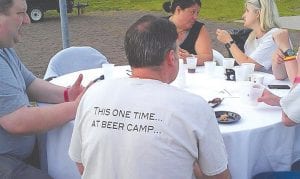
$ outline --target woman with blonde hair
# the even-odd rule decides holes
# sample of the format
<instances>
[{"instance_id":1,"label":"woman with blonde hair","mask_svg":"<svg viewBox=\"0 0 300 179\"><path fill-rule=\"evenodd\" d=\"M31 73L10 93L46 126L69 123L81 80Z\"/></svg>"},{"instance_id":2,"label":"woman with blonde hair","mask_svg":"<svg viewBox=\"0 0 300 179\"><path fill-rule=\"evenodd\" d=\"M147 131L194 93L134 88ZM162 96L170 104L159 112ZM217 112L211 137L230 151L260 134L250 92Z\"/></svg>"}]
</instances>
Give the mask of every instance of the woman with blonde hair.
<instances>
[{"instance_id":1,"label":"woman with blonde hair","mask_svg":"<svg viewBox=\"0 0 300 179\"><path fill-rule=\"evenodd\" d=\"M273 0L245 0L245 11L243 15L244 23L244 27L252 29L252 31L249 36L244 45L245 53L242 52L235 43L228 32L224 30L217 29L216 33L217 35L217 39L224 44L228 48L238 64L245 63L255 63L255 69L260 71L271 72L272 70L272 54L277 48L275 43L273 40L273 33L277 31L279 26L277 21L279 16L276 4Z\"/></svg>"},{"instance_id":2,"label":"woman with blonde hair","mask_svg":"<svg viewBox=\"0 0 300 179\"><path fill-rule=\"evenodd\" d=\"M204 61L212 60L213 56L212 53L211 40L208 32L203 23L197 21L198 16L201 6L201 0L171 0L163 4L163 9L167 12L173 14L167 18L175 24L177 30L178 36L177 40L180 47L178 51L179 58L184 59L189 56L195 56L197 59L197 65L203 65Z\"/></svg>"}]
</instances>

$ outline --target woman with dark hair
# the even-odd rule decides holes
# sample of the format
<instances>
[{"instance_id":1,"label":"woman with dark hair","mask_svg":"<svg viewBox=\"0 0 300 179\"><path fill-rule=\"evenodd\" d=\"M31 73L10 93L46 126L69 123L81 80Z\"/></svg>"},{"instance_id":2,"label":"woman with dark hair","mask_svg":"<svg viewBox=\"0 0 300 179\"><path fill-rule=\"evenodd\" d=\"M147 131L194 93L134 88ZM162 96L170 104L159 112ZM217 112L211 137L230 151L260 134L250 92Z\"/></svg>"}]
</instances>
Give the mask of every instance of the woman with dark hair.
<instances>
[{"instance_id":1,"label":"woman with dark hair","mask_svg":"<svg viewBox=\"0 0 300 179\"><path fill-rule=\"evenodd\" d=\"M197 65L203 65L204 61L212 60L213 56L212 53L211 40L208 32L203 23L197 21L198 16L201 6L201 0L174 0L163 3L163 9L167 12L173 14L167 18L176 25L178 36L177 40L180 47L178 53L180 58L184 59L189 56L193 56L197 57Z\"/></svg>"}]
</instances>

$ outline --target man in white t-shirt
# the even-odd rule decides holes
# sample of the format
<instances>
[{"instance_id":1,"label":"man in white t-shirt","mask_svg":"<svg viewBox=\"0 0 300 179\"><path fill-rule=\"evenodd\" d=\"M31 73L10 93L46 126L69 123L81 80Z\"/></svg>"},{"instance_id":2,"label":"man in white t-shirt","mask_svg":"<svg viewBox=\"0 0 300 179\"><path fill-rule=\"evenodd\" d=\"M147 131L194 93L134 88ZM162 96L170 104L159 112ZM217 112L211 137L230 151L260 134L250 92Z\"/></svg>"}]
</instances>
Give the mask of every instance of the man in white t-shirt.
<instances>
[{"instance_id":1,"label":"man in white t-shirt","mask_svg":"<svg viewBox=\"0 0 300 179\"><path fill-rule=\"evenodd\" d=\"M176 43L177 35L175 24L165 19L159 18L150 15L146 15L141 18L128 29L125 38L125 51L132 70L131 78L104 80L93 85L82 98L77 113L69 151L70 158L75 161L83 178L92 179L104 178L109 179L171 179L194 178L193 169L194 160L198 162L204 175L208 177L223 178L229 178L229 173L227 167L228 162L224 144L213 111L203 98L169 85L176 77L178 72L179 60L177 54L178 47Z\"/></svg>"}]
</instances>

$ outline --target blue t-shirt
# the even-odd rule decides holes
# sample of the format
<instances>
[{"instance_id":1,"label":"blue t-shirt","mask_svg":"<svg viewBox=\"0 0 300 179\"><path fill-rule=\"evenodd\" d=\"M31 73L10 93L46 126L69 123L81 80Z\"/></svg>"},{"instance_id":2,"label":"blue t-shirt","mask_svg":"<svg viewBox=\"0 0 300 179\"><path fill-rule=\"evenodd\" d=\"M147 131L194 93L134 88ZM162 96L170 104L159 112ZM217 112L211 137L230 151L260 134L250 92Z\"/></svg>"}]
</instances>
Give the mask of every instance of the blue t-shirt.
<instances>
[{"instance_id":1,"label":"blue t-shirt","mask_svg":"<svg viewBox=\"0 0 300 179\"><path fill-rule=\"evenodd\" d=\"M26 89L36 78L21 62L17 55L13 49L3 48L5 49L0 49L0 117L9 114L24 106L29 106L29 101L28 97L26 93ZM27 158L31 153L34 146L35 140L35 135L26 135L28 136L20 135L13 135L4 130L1 126L0 128L0 154L7 154L18 158L23 159Z\"/></svg>"}]
</instances>

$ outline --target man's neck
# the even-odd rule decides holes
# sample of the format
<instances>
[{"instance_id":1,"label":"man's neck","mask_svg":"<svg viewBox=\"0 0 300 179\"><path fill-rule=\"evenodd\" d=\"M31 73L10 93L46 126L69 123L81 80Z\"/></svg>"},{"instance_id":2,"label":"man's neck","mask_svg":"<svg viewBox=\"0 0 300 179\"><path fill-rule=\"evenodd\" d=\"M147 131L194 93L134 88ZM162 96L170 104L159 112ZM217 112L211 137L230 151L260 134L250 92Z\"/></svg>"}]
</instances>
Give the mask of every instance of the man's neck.
<instances>
[{"instance_id":1,"label":"man's neck","mask_svg":"<svg viewBox=\"0 0 300 179\"><path fill-rule=\"evenodd\" d=\"M132 78L149 79L157 80L165 83L169 83L169 81L163 71L160 67L145 67L141 68L132 68Z\"/></svg>"}]
</instances>

